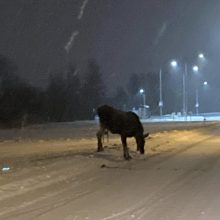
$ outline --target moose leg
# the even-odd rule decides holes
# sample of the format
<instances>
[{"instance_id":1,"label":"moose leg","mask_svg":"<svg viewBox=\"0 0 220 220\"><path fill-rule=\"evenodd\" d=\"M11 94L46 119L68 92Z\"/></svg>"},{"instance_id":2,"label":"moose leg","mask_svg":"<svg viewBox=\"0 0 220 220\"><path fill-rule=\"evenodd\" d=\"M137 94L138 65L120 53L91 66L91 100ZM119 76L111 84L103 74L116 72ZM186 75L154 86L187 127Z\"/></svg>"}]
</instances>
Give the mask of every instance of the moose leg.
<instances>
[{"instance_id":1,"label":"moose leg","mask_svg":"<svg viewBox=\"0 0 220 220\"><path fill-rule=\"evenodd\" d=\"M105 135L108 143L109 141L109 133L107 129L105 129L103 134L102 136L102 140L103 144L105 140Z\"/></svg>"},{"instance_id":2,"label":"moose leg","mask_svg":"<svg viewBox=\"0 0 220 220\"><path fill-rule=\"evenodd\" d=\"M137 147L137 151L140 151L140 148L138 136L135 136L136 143Z\"/></svg>"},{"instance_id":3,"label":"moose leg","mask_svg":"<svg viewBox=\"0 0 220 220\"><path fill-rule=\"evenodd\" d=\"M105 130L105 127L104 129L101 125L100 128L96 135L97 137L98 147L97 148L97 152L103 151L104 149L102 143L102 138L104 134Z\"/></svg>"},{"instance_id":4,"label":"moose leg","mask_svg":"<svg viewBox=\"0 0 220 220\"><path fill-rule=\"evenodd\" d=\"M126 136L121 135L121 139L123 147L124 155L125 160L130 160L132 158L129 154L128 148L127 145Z\"/></svg>"}]
</instances>

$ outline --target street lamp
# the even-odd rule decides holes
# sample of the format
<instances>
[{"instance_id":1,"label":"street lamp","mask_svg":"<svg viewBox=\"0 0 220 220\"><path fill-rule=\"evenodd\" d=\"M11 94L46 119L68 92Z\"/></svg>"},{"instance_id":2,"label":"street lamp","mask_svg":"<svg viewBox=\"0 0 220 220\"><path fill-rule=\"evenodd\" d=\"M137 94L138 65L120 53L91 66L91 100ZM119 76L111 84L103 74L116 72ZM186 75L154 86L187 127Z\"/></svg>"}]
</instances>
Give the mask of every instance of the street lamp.
<instances>
[{"instance_id":1,"label":"street lamp","mask_svg":"<svg viewBox=\"0 0 220 220\"><path fill-rule=\"evenodd\" d=\"M145 108L146 102L146 98L144 89L140 89L139 91L143 98L143 105Z\"/></svg>"},{"instance_id":2,"label":"street lamp","mask_svg":"<svg viewBox=\"0 0 220 220\"><path fill-rule=\"evenodd\" d=\"M197 56L201 59L204 59L204 55L205 54L201 53Z\"/></svg>"},{"instance_id":3,"label":"street lamp","mask_svg":"<svg viewBox=\"0 0 220 220\"><path fill-rule=\"evenodd\" d=\"M176 66L177 68L177 64L178 65L176 60L172 60L171 62L171 66L175 68Z\"/></svg>"},{"instance_id":4,"label":"street lamp","mask_svg":"<svg viewBox=\"0 0 220 220\"><path fill-rule=\"evenodd\" d=\"M183 94L182 92L183 96L182 98L183 106L183 114L186 118L187 116L187 107L186 96L187 98L186 91L186 78L188 70L187 70L188 68L186 62L184 66L183 77L182 82ZM170 64L173 68L175 68L179 65L178 64L176 60L172 60Z\"/></svg>"},{"instance_id":5,"label":"street lamp","mask_svg":"<svg viewBox=\"0 0 220 220\"><path fill-rule=\"evenodd\" d=\"M196 102L195 106L196 110L196 115L200 114L199 113L199 97L198 88L196 88ZM193 68L192 68L195 73L197 73L199 71L199 67L196 65L194 65ZM203 54L199 54L200 59L202 56L203 58Z\"/></svg>"},{"instance_id":6,"label":"street lamp","mask_svg":"<svg viewBox=\"0 0 220 220\"><path fill-rule=\"evenodd\" d=\"M140 89L139 93L140 91L140 94L142 94L144 93L144 89Z\"/></svg>"},{"instance_id":7,"label":"street lamp","mask_svg":"<svg viewBox=\"0 0 220 220\"><path fill-rule=\"evenodd\" d=\"M199 67L196 65L194 65L192 69L193 69L194 72L198 72L199 71Z\"/></svg>"},{"instance_id":8,"label":"street lamp","mask_svg":"<svg viewBox=\"0 0 220 220\"><path fill-rule=\"evenodd\" d=\"M145 118L146 114L146 108L145 110L146 106L146 99L145 90L141 88L139 91L143 98L143 108L142 117Z\"/></svg>"}]
</instances>

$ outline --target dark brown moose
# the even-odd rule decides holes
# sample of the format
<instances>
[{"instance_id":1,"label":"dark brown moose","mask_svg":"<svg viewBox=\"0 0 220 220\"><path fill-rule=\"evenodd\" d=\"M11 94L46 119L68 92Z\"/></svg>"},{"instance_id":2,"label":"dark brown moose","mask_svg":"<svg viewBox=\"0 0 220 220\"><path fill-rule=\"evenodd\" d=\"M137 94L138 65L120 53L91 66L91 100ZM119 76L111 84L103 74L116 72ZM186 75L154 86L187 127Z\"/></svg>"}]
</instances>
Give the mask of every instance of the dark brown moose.
<instances>
[{"instance_id":1,"label":"dark brown moose","mask_svg":"<svg viewBox=\"0 0 220 220\"><path fill-rule=\"evenodd\" d=\"M145 150L144 151L145 139L149 134L149 133L145 134L143 133L144 131L143 127L140 121L138 116L135 113L131 112L126 112L119 110L107 105L103 105L98 108L97 111L99 117L100 127L99 131L97 132L97 136L98 146L97 151L99 152L104 150L102 143L102 137L106 131L107 130L114 134L118 134L121 136L122 146L123 144L124 158L127 160L131 159L127 145L127 137L133 137L136 139L137 147L137 151L140 151L141 154L144 154Z\"/></svg>"}]
</instances>

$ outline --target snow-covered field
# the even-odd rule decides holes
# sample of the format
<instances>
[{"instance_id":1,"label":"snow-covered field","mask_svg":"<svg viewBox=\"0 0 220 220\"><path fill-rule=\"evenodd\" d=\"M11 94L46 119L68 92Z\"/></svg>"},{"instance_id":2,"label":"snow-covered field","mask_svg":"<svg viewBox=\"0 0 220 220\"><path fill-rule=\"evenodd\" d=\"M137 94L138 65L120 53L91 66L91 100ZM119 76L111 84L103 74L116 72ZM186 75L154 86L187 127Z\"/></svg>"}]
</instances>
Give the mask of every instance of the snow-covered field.
<instances>
[{"instance_id":1,"label":"snow-covered field","mask_svg":"<svg viewBox=\"0 0 220 220\"><path fill-rule=\"evenodd\" d=\"M129 139L128 143L133 159L125 162L122 156L122 149L119 137L115 135L110 135L109 143L105 140L105 152L96 153L96 140L95 135L98 125L94 122L86 122L65 123L33 126L21 129L7 130L0 130L0 165L10 170L1 171L0 180L0 219L54 219L79 220L83 219L102 220L116 220L135 219L139 220L154 219L219 219L220 213L219 207L220 197L219 193L220 187L220 178L219 174L220 166L220 124L215 122L177 123L144 123L145 131L150 131L150 137L146 143L146 155L139 155L135 150L136 146L133 139Z\"/></svg>"}]
</instances>

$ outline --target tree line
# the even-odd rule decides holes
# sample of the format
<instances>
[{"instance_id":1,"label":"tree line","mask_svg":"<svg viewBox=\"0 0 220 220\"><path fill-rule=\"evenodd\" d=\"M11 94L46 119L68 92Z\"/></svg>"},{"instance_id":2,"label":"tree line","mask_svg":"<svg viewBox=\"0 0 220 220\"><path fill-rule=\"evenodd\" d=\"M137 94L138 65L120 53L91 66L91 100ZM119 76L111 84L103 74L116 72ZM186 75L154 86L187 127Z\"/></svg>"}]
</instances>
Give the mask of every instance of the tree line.
<instances>
[{"instance_id":1,"label":"tree line","mask_svg":"<svg viewBox=\"0 0 220 220\"><path fill-rule=\"evenodd\" d=\"M152 114L159 114L158 101L159 103L159 72L137 73L132 73L128 79L125 79L125 83L119 87L115 89L114 94L108 95L104 78L105 77L96 61L92 60L88 61L86 71L82 74L71 64L66 71L50 75L48 85L45 89L36 88L27 83L17 75L17 67L10 59L4 56L0 55L0 125L6 127L24 126L31 123L59 122L63 122L79 120L89 120L94 119L97 107L102 104L109 104L123 110L130 110L133 108L138 108L142 103L142 98L139 92L140 88L145 89L146 99L146 104L150 106L150 110ZM164 113L181 110L179 98L181 92L178 85L173 86L169 73L163 73L164 91L164 99L166 104L164 107Z\"/></svg>"}]
</instances>

